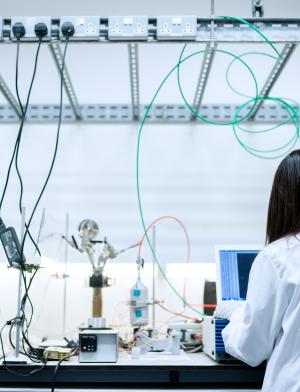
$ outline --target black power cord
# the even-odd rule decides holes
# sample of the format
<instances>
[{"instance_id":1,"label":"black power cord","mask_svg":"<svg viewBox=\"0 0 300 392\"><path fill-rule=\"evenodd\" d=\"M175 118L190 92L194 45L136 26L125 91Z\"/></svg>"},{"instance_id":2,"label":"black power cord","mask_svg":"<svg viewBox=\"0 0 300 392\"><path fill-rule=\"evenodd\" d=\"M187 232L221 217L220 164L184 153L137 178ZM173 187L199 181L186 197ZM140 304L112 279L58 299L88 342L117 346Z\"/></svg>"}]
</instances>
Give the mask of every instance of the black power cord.
<instances>
[{"instance_id":1,"label":"black power cord","mask_svg":"<svg viewBox=\"0 0 300 392\"><path fill-rule=\"evenodd\" d=\"M39 42L35 57L34 68L24 109L21 102L18 85L19 66L19 58L20 38L25 35L25 30L23 24L15 24L13 27L13 32L17 39L17 48L16 71L16 91L22 115L21 122L13 154L7 175L6 182L1 201L2 206L8 183L12 164L15 156L15 163L21 189L19 201L19 210L22 211L23 183L22 178L18 166L18 156L21 138L30 98L31 93L36 73L39 54L43 37L47 34L48 30L46 24L42 23L35 26L35 30L36 34L39 38ZM38 356L29 356L25 348L25 343L32 349L28 339L28 330L30 326L33 314L33 306L28 293L31 284L37 271L35 271L27 288L25 275L22 271L25 289L25 294L22 300L22 307L21 309L22 315L21 319L17 321L21 326L23 349L23 354L28 356L33 362L40 362L41 358ZM25 307L26 301L27 299L31 306L31 314L29 323L28 324L25 312ZM35 243L30 233L29 235L39 254L40 254L39 248ZM11 336L12 330L15 325L14 322L11 327L9 336L11 342ZM24 333L24 323L26 323L26 328Z\"/></svg>"},{"instance_id":2,"label":"black power cord","mask_svg":"<svg viewBox=\"0 0 300 392\"><path fill-rule=\"evenodd\" d=\"M41 191L35 204L31 215L29 219L27 227L26 227L21 249L21 254L23 254L26 237L29 231L30 226L39 203L44 193L50 179L53 170L57 155L59 142L62 119L63 92L63 79L65 63L66 56L69 39L69 36L74 34L74 26L67 23L65 27L63 24L62 31L66 38L66 42L64 50L63 55L62 63L60 73L60 94L59 115L55 146L53 156L48 174L47 175L46 179ZM22 332L23 338L35 356L38 356L38 354L35 350L30 344L26 336L27 331L28 333L28 325L25 332L22 327ZM29 286L25 293L24 298L24 306L22 306L23 319L25 320L25 305ZM23 274L23 279L26 288L26 278ZM58 365L55 375L56 375L58 369L60 365ZM54 381L53 387L54 389L55 379Z\"/></svg>"},{"instance_id":3,"label":"black power cord","mask_svg":"<svg viewBox=\"0 0 300 392\"><path fill-rule=\"evenodd\" d=\"M19 60L18 62L19 54L19 50L17 51L16 74L16 78L15 82L16 92L22 113L22 118L18 136L18 142L15 155L15 166L16 170L19 180L20 186L19 209L20 213L22 213L22 206L23 194L24 190L23 183L18 164L19 151L22 135L22 133L27 112L30 98L36 74L39 54L43 37L45 37L48 33L48 29L46 23L39 23L35 25L35 31L36 35L39 39L39 42L35 58L34 65L33 75L32 76L24 109L20 98L18 82L18 68ZM32 237L28 230L28 234L38 253L40 257L41 255L40 250L35 242ZM19 49L20 37L20 33L17 37L18 41L17 44ZM20 26L19 29L23 32ZM13 33L16 35L16 32Z\"/></svg>"},{"instance_id":4,"label":"black power cord","mask_svg":"<svg viewBox=\"0 0 300 392\"><path fill-rule=\"evenodd\" d=\"M19 129L13 152L7 173L5 185L2 195L0 206L2 206L7 189L11 172L12 165L14 160L17 155L20 144L21 137L25 120L29 102L30 97L36 73L37 67L38 58L41 45L42 37L39 37L39 42L35 58L35 62L34 69L30 85L29 91L27 96L25 108L24 109L20 99L18 87L18 78L19 70L18 66L19 62L19 55L20 41L21 33L16 33L15 32L17 39L17 48L16 71L16 89L22 115ZM22 339L23 343L27 339L26 345L30 346L28 338L24 337L24 323L28 321L26 321L25 309L26 300L28 300L31 305L31 315L30 319L32 318L33 308L32 303L29 297L28 292L36 272L35 272L30 281L28 288L24 277L24 273L22 270L22 275L24 280L25 290L25 294L22 299L22 310L21 308L22 316L17 320L16 318L8 322L4 327L4 329L6 325L11 325L9 337L10 335L10 339L13 328L17 324L21 326ZM16 162L16 166L19 179L21 186L21 190L23 189L23 185L21 176L17 166L17 160ZM38 361L41 362L41 358L26 355L31 359L36 362ZM30 237L38 252L40 253L38 248L29 232ZM34 374L41 369L39 368L32 373L31 371L30 374ZM22 354L27 355L26 351ZM5 354L3 351L3 355L5 359ZM12 371L7 367L6 365L7 370ZM27 332L28 330L28 324L27 326ZM23 31L20 27L21 32ZM20 267L23 268L22 264ZM24 375L19 373L18 373L20 375Z\"/></svg>"},{"instance_id":5,"label":"black power cord","mask_svg":"<svg viewBox=\"0 0 300 392\"><path fill-rule=\"evenodd\" d=\"M37 69L38 59L42 41L42 36L40 33L39 38L39 42L35 57L34 68L26 101L24 109L20 99L18 84L19 64L19 52L20 38L18 35L17 50L16 73L16 90L22 114L21 122L13 154L7 175L7 179L6 186L8 183L12 163L15 157L16 169L18 176L20 184L21 190L19 201L19 206L20 214L22 211L23 183L21 175L18 166L18 155L24 124L26 117L30 97ZM20 320L17 320L21 327L22 339L24 350L23 354L28 356L33 362L39 362L43 359L35 355L35 357L28 355L26 351L24 341L31 348L28 338L24 332L24 324L26 321L27 327L26 326L27 332L31 321L33 312L33 308L32 303L28 294L29 289L33 279L36 273L36 270L30 282L28 289L25 280L24 280L25 294L22 300L22 316ZM31 306L31 312L30 321L28 324L26 319L25 310L25 305L27 299ZM40 255L40 251L29 231L29 235L31 240ZM11 336L12 329L15 325L15 323L11 327L10 334ZM4 198L7 186L4 191L3 196ZM22 274L23 278L24 279L24 274ZM25 227L27 226L25 222Z\"/></svg>"},{"instance_id":6,"label":"black power cord","mask_svg":"<svg viewBox=\"0 0 300 392\"><path fill-rule=\"evenodd\" d=\"M23 183L18 164L19 152L20 145L21 141L23 128L26 117L27 112L31 93L37 69L38 58L41 46L42 40L48 33L48 29L46 23L39 23L35 25L35 32L38 38L39 38L39 42L35 58L33 74L32 77L23 113L22 119L19 132L19 139L18 144L16 149L15 160L15 165L17 174L19 179L20 185L21 190L20 191L19 206L20 214L22 211L22 206L23 194L24 190ZM16 71L16 79L15 83L16 87L16 91L18 98L21 110L23 109L23 106L20 99L18 81L18 71ZM28 234L38 253L40 257L41 255L40 251L29 232ZM15 68L18 70L18 60ZM19 46L19 39L18 44Z\"/></svg>"},{"instance_id":7,"label":"black power cord","mask_svg":"<svg viewBox=\"0 0 300 392\"><path fill-rule=\"evenodd\" d=\"M49 170L45 181L40 193L35 204L27 224L25 231L21 249L23 253L25 243L28 232L36 211L36 210L43 195L50 179L53 170L57 155L60 136L60 132L62 120L63 95L63 88L64 76L65 62L69 40L69 37L74 34L74 27L72 23L67 22L63 24L61 29L66 39L65 47L64 48L62 62L60 72L60 94L59 111L58 124L56 136L55 146L53 155Z\"/></svg>"},{"instance_id":8,"label":"black power cord","mask_svg":"<svg viewBox=\"0 0 300 392\"><path fill-rule=\"evenodd\" d=\"M22 299L21 308L21 316L18 320L16 317L6 322L0 331L0 340L2 352L3 360L3 365L7 371L15 375L23 377L27 377L32 376L38 373L44 369L48 361L36 351L31 345L28 339L24 333L24 325L27 320L25 314L25 308L26 299L28 299L28 291L30 288L36 273L37 273L37 269L32 276L26 288L26 292ZM9 335L9 340L13 349L16 349L12 341L12 335L13 327L17 324L21 324L22 341L23 351L20 351L20 353L26 356L33 362L38 364L42 363L42 365L34 369L27 373L21 373L9 368L6 362L6 358L2 336L3 332L6 327L10 326ZM25 344L30 348L31 352L29 354L26 350Z\"/></svg>"},{"instance_id":9,"label":"black power cord","mask_svg":"<svg viewBox=\"0 0 300 392\"><path fill-rule=\"evenodd\" d=\"M38 270L35 270L27 285L26 272L21 264L21 271L25 289L25 293L21 302L21 316L19 319L15 318L7 321L0 331L0 340L4 361L4 365L7 370L15 375L27 377L35 374L43 370L46 365L47 361L31 345L28 338L28 332L32 319L34 310L29 295L29 289ZM23 181L18 166L18 157L19 149L22 133L30 98L32 88L36 73L39 52L40 50L42 39L48 32L47 26L43 23L37 24L35 27L36 34L39 38L39 42L36 54L33 74L24 109L20 99L18 87L18 70L19 56L20 38L25 35L25 27L20 23L16 23L13 27L13 32L17 39L16 79L16 90L22 116L19 130L15 144L13 153L7 173L6 180L0 203L0 209L1 209L7 188L9 180L12 164L15 157L15 163L18 176L20 182L21 190L19 202L20 212L21 210L23 191ZM13 328L17 323L21 327L23 352L31 361L38 363L43 363L43 365L25 374L17 372L7 367L3 342L2 335L5 328L10 325L9 339L12 344L11 336ZM26 302L28 301L31 306L31 313L29 323L27 320L25 312ZM29 226L25 224L26 231L30 237L40 255L39 249L32 238L29 231ZM26 345L30 348L31 352L29 354L26 350ZM21 254L23 255L23 246Z\"/></svg>"},{"instance_id":10,"label":"black power cord","mask_svg":"<svg viewBox=\"0 0 300 392\"><path fill-rule=\"evenodd\" d=\"M25 289L25 293L22 299L21 306L21 316L20 320L13 319L8 321L2 328L0 331L0 339L4 360L5 368L12 373L26 377L33 375L41 371L46 365L46 361L31 345L28 339L28 330L32 319L33 307L29 297L29 290L35 275L37 271L33 274L27 286L26 274L25 270L21 269ZM3 343L2 334L6 326L16 322L21 322L21 326L23 349L26 355L31 359L44 362L42 366L26 374L20 374L7 367L5 363L5 353ZM49 171L44 184L36 202L27 225L25 227L25 232L21 248L21 254L23 254L26 237L29 233L29 228L34 216L35 212L47 186L53 170L57 155L62 117L63 87L63 80L65 61L69 39L70 36L74 34L74 26L70 23L65 23L62 27L62 33L66 36L66 41L60 73L61 80L60 87L60 103L59 116L56 139L55 148ZM7 177L3 194L0 203L0 210L1 208L9 179L10 172L13 160L18 151L22 133L23 124L19 131L14 150L13 158L12 158ZM25 310L27 299L31 304L32 308L32 312L29 323L27 321ZM22 114L22 119L25 118L24 113L25 111L18 96ZM57 371L62 361L58 365L54 375L53 388L55 384L55 379ZM14 33L19 40L21 36L16 35L21 33L13 29ZM25 344L31 349L31 354L27 353ZM18 172L20 183L22 185L22 177ZM17 54L17 61L19 54L19 48ZM16 168L18 168L17 159L16 160ZM11 338L12 327L10 330L10 336ZM28 103L25 107L27 112ZM22 192L20 198L21 198L23 193Z\"/></svg>"},{"instance_id":11,"label":"black power cord","mask_svg":"<svg viewBox=\"0 0 300 392\"><path fill-rule=\"evenodd\" d=\"M25 121L31 93L36 73L39 54L42 41L43 37L45 34L45 29L41 27L37 29L38 33L37 34L39 38L39 42L35 57L34 68L26 101L25 107L24 109L20 98L18 85L19 71L19 61L20 43L20 39L25 33L25 29L22 23L15 23L13 27L13 32L17 39L17 46L16 67L15 80L16 92L22 116L20 125L12 156L9 165L7 172L6 177L5 183L0 202L0 212L1 210L6 193L8 185L12 167L13 162L15 158L16 169L20 184L21 189L19 203L19 209L21 214L22 209L23 187L23 183L21 175L18 166L18 157L21 138ZM40 251L37 245L29 232L28 234L39 255L41 255ZM43 22L39 25L46 26L46 35L47 33L47 27Z\"/></svg>"},{"instance_id":12,"label":"black power cord","mask_svg":"<svg viewBox=\"0 0 300 392\"><path fill-rule=\"evenodd\" d=\"M3 365L6 370L11 373L18 376L25 377L29 377L34 375L38 373L44 369L47 363L46 359L43 360L43 365L36 368L27 373L21 373L14 370L8 367L6 362L6 358L2 335L5 328L9 326L11 326L12 323L16 321L16 319L12 319L12 320L7 321L3 326L0 331L0 340L2 353L3 359ZM9 334L9 339L11 339L11 328ZM27 355L30 359L29 355L25 352L23 354ZM33 362L40 363L40 361L38 362L34 360L33 361Z\"/></svg>"},{"instance_id":13,"label":"black power cord","mask_svg":"<svg viewBox=\"0 0 300 392\"><path fill-rule=\"evenodd\" d=\"M57 364L54 371L52 381L51 392L55 392L55 385L58 371L63 362L68 359L75 354L76 350L76 349L69 354L60 360Z\"/></svg>"},{"instance_id":14,"label":"black power cord","mask_svg":"<svg viewBox=\"0 0 300 392\"><path fill-rule=\"evenodd\" d=\"M19 208L19 212L22 213L22 204L24 188L23 183L22 176L21 176L18 164L19 151L24 125L26 118L30 98L36 74L37 68L38 59L42 41L42 36L40 36L35 58L34 68L26 100L24 109L20 98L18 80L18 72L19 60L18 62L19 57L17 55L16 70L16 78L15 82L16 92L22 113L21 123L19 129L17 140L17 143L15 151L15 166L20 186ZM41 253L38 246L35 242L30 232L28 234L40 257ZM17 44L19 48L19 39ZM26 221L25 224L26 227Z\"/></svg>"}]
</instances>

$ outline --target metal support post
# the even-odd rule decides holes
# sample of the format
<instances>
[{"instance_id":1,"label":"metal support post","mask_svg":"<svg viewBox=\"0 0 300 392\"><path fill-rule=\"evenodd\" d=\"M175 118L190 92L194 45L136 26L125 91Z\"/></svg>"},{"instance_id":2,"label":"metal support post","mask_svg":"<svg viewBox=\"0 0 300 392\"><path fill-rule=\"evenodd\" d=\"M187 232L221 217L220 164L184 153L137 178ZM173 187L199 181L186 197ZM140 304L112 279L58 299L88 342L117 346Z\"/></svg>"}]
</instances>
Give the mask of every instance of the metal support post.
<instances>
[{"instance_id":1,"label":"metal support post","mask_svg":"<svg viewBox=\"0 0 300 392\"><path fill-rule=\"evenodd\" d=\"M18 361L20 354L20 347L21 325L21 317L22 295L22 280L23 280L21 267L19 270L18 289L17 304L16 325L16 331L15 352L15 359ZM22 210L21 229L21 234L20 238L21 240L21 244L23 244L23 240L24 238L26 221L25 220L25 207L22 207L21 212ZM23 363L23 358L22 361Z\"/></svg>"},{"instance_id":2,"label":"metal support post","mask_svg":"<svg viewBox=\"0 0 300 392\"><path fill-rule=\"evenodd\" d=\"M22 115L20 111L20 107L13 94L5 82L1 75L0 76L0 91L1 91L13 110L20 119Z\"/></svg>"},{"instance_id":3,"label":"metal support post","mask_svg":"<svg viewBox=\"0 0 300 392\"><path fill-rule=\"evenodd\" d=\"M152 326L153 330L155 329L156 321L156 269L156 261L154 256L153 254L152 261L152 309ZM155 255L156 253L156 226L154 225L152 229L152 247L153 249Z\"/></svg>"},{"instance_id":4,"label":"metal support post","mask_svg":"<svg viewBox=\"0 0 300 392\"><path fill-rule=\"evenodd\" d=\"M68 71L66 65L64 66L63 77L63 84L72 108L77 120L81 120L82 118L80 107L76 95L70 76ZM59 43L50 43L49 46L51 52L55 61L59 74L61 73L62 62L63 60L63 55Z\"/></svg>"},{"instance_id":5,"label":"metal support post","mask_svg":"<svg viewBox=\"0 0 300 392\"><path fill-rule=\"evenodd\" d=\"M139 75L138 52L138 45L134 43L135 44L128 44L129 65L130 71L130 81L131 91L132 111L134 121L139 119L139 109L140 105L139 100Z\"/></svg>"},{"instance_id":6,"label":"metal support post","mask_svg":"<svg viewBox=\"0 0 300 392\"><path fill-rule=\"evenodd\" d=\"M68 250L69 246L67 242L65 242L64 262L64 266L63 283L64 284L63 291L63 318L62 329L63 337L66 336L66 329L67 309L67 280L68 274L67 276ZM69 238L69 214L67 214L66 217L65 238Z\"/></svg>"},{"instance_id":7,"label":"metal support post","mask_svg":"<svg viewBox=\"0 0 300 392\"><path fill-rule=\"evenodd\" d=\"M272 69L270 74L265 83L259 95L261 98L268 97L270 92L277 81L279 77L291 56L297 46L294 44L286 44L283 49L280 55ZM254 120L256 116L264 101L261 100L256 103L251 115L251 119Z\"/></svg>"},{"instance_id":8,"label":"metal support post","mask_svg":"<svg viewBox=\"0 0 300 392\"><path fill-rule=\"evenodd\" d=\"M195 95L193 103L193 108L194 112L198 114L199 112L203 97L207 83L209 75L212 65L215 54L215 52L213 48L211 48L210 44L206 44L206 52L204 56L198 81L197 84ZM196 117L192 114L191 119L192 121L196 120Z\"/></svg>"}]
</instances>

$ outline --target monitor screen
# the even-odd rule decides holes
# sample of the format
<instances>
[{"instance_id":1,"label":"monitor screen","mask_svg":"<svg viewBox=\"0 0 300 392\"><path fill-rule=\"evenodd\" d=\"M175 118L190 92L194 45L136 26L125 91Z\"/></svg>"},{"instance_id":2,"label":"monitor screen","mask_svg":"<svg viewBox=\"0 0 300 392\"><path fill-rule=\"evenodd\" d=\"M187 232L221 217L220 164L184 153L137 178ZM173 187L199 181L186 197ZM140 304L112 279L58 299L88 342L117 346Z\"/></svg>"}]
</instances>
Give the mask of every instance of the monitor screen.
<instances>
[{"instance_id":1,"label":"monitor screen","mask_svg":"<svg viewBox=\"0 0 300 392\"><path fill-rule=\"evenodd\" d=\"M221 300L244 300L246 299L249 275L252 264L258 253L258 250L219 250L219 274L221 294Z\"/></svg>"}]
</instances>

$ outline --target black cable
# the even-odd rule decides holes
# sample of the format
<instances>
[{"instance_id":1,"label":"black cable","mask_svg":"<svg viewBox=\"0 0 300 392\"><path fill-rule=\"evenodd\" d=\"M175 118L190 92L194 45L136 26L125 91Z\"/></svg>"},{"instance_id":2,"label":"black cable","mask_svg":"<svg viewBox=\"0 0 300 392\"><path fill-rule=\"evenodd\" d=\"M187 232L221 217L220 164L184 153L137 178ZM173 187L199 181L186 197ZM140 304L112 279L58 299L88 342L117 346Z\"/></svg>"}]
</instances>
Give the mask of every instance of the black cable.
<instances>
[{"instance_id":1,"label":"black cable","mask_svg":"<svg viewBox=\"0 0 300 392\"><path fill-rule=\"evenodd\" d=\"M14 147L13 153L11 158L7 172L6 179L5 183L0 202L0 212L1 210L6 193L10 176L11 170L15 155L19 140L20 131L20 127L19 129ZM15 85L17 86L18 77L18 73L19 55L20 42L18 39L17 44L16 64L15 81ZM17 91L17 95L19 104L21 111L22 116L21 121L23 120L23 107L19 96Z\"/></svg>"},{"instance_id":2,"label":"black cable","mask_svg":"<svg viewBox=\"0 0 300 392\"><path fill-rule=\"evenodd\" d=\"M20 38L18 38L17 41L17 46L16 63L15 81L15 86L19 85L18 84L19 67L18 66L19 62L20 44ZM16 87L16 93L17 97L21 112L23 118L24 113L23 106L20 97L18 89Z\"/></svg>"},{"instance_id":3,"label":"black cable","mask_svg":"<svg viewBox=\"0 0 300 392\"><path fill-rule=\"evenodd\" d=\"M26 237L29 231L29 227L32 221L34 214L44 192L51 176L54 165L56 159L58 148L61 124L62 120L62 113L63 91L63 75L67 50L68 43L68 39L67 39L63 55L63 59L61 69L61 75L60 94L60 105L58 125L57 132L56 140L54 152L50 168L43 187L40 193L31 215L27 225L22 243L22 247L21 252L23 254ZM25 305L28 298L28 293L32 280L27 287L25 274L23 270L22 273L25 289L25 293L22 300L22 304L21 308L22 314L22 333L23 339L29 347L33 353L33 356L40 359L39 353L32 347L28 339L27 340L26 334L28 331L28 327L24 332L25 312ZM36 274L31 278L33 279Z\"/></svg>"},{"instance_id":4,"label":"black cable","mask_svg":"<svg viewBox=\"0 0 300 392\"><path fill-rule=\"evenodd\" d=\"M5 325L1 328L0 333L0 340L2 353L3 359L3 365L6 370L15 375L23 377L29 377L33 375L38 373L45 368L47 362L45 361L43 364L43 366L32 370L28 373L25 373L27 374L17 372L9 368L6 363L6 358L3 341L2 335L5 328L11 324L8 324L14 320L14 319L11 320L5 323Z\"/></svg>"},{"instance_id":5,"label":"black cable","mask_svg":"<svg viewBox=\"0 0 300 392\"><path fill-rule=\"evenodd\" d=\"M16 324L16 321L20 326L22 336L22 340L23 352L20 351L20 353L27 356L30 360L34 362L39 363L44 361L44 359L29 342L28 332L32 318L33 312L33 306L28 293L32 284L34 278L38 270L35 270L29 281L28 285L27 287L26 277L23 270L22 272L23 280L24 280L25 292L21 302L21 316L19 320L15 319L11 324L9 335L9 340L11 345L14 350L15 348L11 337L13 328ZM25 306L27 299L30 303L32 308L30 320L28 324L27 318L25 312ZM31 351L28 353L26 349L25 344L28 346ZM25 325L25 330L24 328Z\"/></svg>"},{"instance_id":6,"label":"black cable","mask_svg":"<svg viewBox=\"0 0 300 392\"><path fill-rule=\"evenodd\" d=\"M44 184L34 207L26 228L24 236L22 243L22 248L21 253L23 253L26 237L28 233L30 225L34 216L35 212L42 197L46 188L52 173L56 159L58 149L60 133L62 118L63 93L63 76L66 56L68 44L68 38L67 36L63 56L62 63L60 73L60 79L61 77L60 86L60 94L59 115L57 131L55 146L54 152L49 171ZM26 343L30 347L34 354L38 354L30 345L30 344L24 333L23 328L22 330L23 334L23 338ZM60 364L59 364L55 372L53 388L54 388L56 374ZM25 303L27 298L27 294L24 295ZM23 276L24 282L26 284L25 280L25 276ZM24 305L21 310L24 312Z\"/></svg>"},{"instance_id":7,"label":"black cable","mask_svg":"<svg viewBox=\"0 0 300 392\"><path fill-rule=\"evenodd\" d=\"M27 298L30 305L31 311L31 312L28 324L28 329L27 328L25 332L27 336L28 338L28 332L29 326L30 328L33 319L34 309L32 301L30 297L29 296L28 294Z\"/></svg>"},{"instance_id":8,"label":"black cable","mask_svg":"<svg viewBox=\"0 0 300 392\"><path fill-rule=\"evenodd\" d=\"M29 291L32 284L34 278L38 270L36 269L30 280L27 287L27 285L25 272L21 270L25 288L25 293L22 299L21 304L21 328L22 338L30 349L32 354L28 357L31 359L34 358L38 360L39 361L43 361L44 359L40 354L31 344L29 341L28 336L28 332L30 324L29 323L28 325L27 320L25 312L26 301L28 300L32 303L29 296ZM32 308L32 312L30 320L30 323L31 323L33 312L33 305ZM24 325L25 321L27 324L27 327L24 331Z\"/></svg>"},{"instance_id":9,"label":"black cable","mask_svg":"<svg viewBox=\"0 0 300 392\"><path fill-rule=\"evenodd\" d=\"M22 343L23 351L20 350L19 353L25 356L30 357L31 361L36 363L40 363L40 361L38 361L34 358L30 356L30 354L26 351L25 342L22 338ZM14 324L12 323L9 330L9 340L10 346L11 346L13 350L15 350L15 346L12 340L12 333Z\"/></svg>"},{"instance_id":10,"label":"black cable","mask_svg":"<svg viewBox=\"0 0 300 392\"><path fill-rule=\"evenodd\" d=\"M12 341L12 332L14 327L19 323L22 335L22 343L23 351L18 351L22 354L28 357L32 362L39 363L44 363L40 368L35 369L28 374L18 373L13 371L6 366L5 367L7 370L15 374L28 377L27 376L35 374L41 371L45 367L46 363L46 359L42 356L32 346L29 341L28 336L29 323L28 322L25 314L25 310L26 300L30 299L28 292L32 284L34 278L37 272L37 269L31 277L27 287L26 277L23 270L22 275L24 280L24 284L26 288L25 293L22 299L21 304L21 311L22 315L19 319L15 318L6 322L1 331L3 331L6 326L10 325L9 336L9 341L12 348L15 349L15 346ZM25 345L26 344L31 351L27 352ZM3 348L2 353L3 351L4 362L5 360L5 353ZM33 313L33 306L32 308L32 315ZM24 330L24 324L26 329Z\"/></svg>"},{"instance_id":11,"label":"black cable","mask_svg":"<svg viewBox=\"0 0 300 392\"><path fill-rule=\"evenodd\" d=\"M25 120L29 104L29 101L36 74L39 54L42 41L42 38L40 37L35 57L33 74L31 80L24 109L20 99L18 84L19 66L19 40L17 44L16 69L16 91L22 114L21 121L14 149L7 174L6 181L0 204L1 208L4 199L8 184L13 161L15 157L16 168L21 188L21 192L19 202L19 210L22 211L23 183L21 175L18 166L18 156L21 138ZM33 361L41 361L42 359L34 350L29 342L28 335L28 330L31 323L34 309L33 308L32 302L29 296L29 290L37 270L33 275L27 288L26 278L23 270L22 273L25 289L25 293L22 299L21 308L22 317L17 321L20 325L22 336L23 347L25 352L23 354L28 356ZM29 323L28 324L25 312L25 306L27 299L31 306L31 314ZM31 350L33 350L34 355L28 355L24 343L25 342ZM39 254L40 256L41 254L29 231L30 238ZM10 342L11 340L11 335L14 324L14 322L10 330ZM24 332L24 324L26 321L26 328ZM26 224L25 222L25 227L29 227Z\"/></svg>"},{"instance_id":12,"label":"black cable","mask_svg":"<svg viewBox=\"0 0 300 392\"><path fill-rule=\"evenodd\" d=\"M22 113L22 117L18 135L18 141L15 153L15 166L20 185L19 209L20 213L22 213L22 206L23 194L24 190L22 176L21 176L18 164L19 151L22 135L24 125L29 104L29 102L34 82L36 74L39 55L40 50L42 41L42 37L39 37L39 41L35 57L34 66L33 72L29 88L26 100L24 109L20 98L18 78L18 71L19 63L18 59L20 54L17 51L18 57L17 55L16 68L16 77L15 84L16 92ZM28 234L40 257L41 253L38 247L29 231ZM18 43L19 46L19 40ZM25 224L26 227L26 221Z\"/></svg>"},{"instance_id":13,"label":"black cable","mask_svg":"<svg viewBox=\"0 0 300 392\"><path fill-rule=\"evenodd\" d=\"M22 241L21 254L23 254L26 237L29 233L29 228L30 226L37 208L46 188L52 173L56 159L58 148L62 118L63 90L63 75L64 71L66 54L69 40L67 35L60 73L61 80L60 87L60 104L59 115L56 139L54 152L49 171L44 184L36 202L27 225L25 227L25 233ZM24 341L32 351L33 355L28 355L29 359L32 356L41 359L40 355L31 345L26 336L28 332L28 327L24 332L24 325L25 321L28 325L25 313L25 306L29 296L29 290L36 273L32 276L27 287L25 271L21 270L25 288L25 292L21 304L21 311L22 315L21 320L21 328L24 347L25 347ZM4 189L0 203L0 209L1 209L8 183L11 169L14 157L19 148L19 144L23 127L23 123L22 121L14 148L13 156L9 166L9 168ZM7 367L5 363L5 355L2 337L3 331L8 324L6 323L0 331L0 338L4 361L5 368L12 373L26 377L40 372L46 365L47 360L43 357L43 366L34 370L27 374L18 374ZM59 362L55 370L53 384L53 391L54 389L56 374L60 365L65 358ZM23 122L25 119L23 107L21 110L23 114L22 118ZM17 60L19 56L19 47L18 45ZM18 69L15 76L17 81ZM20 97L18 96L19 103L21 104ZM20 323L20 320L16 321Z\"/></svg>"},{"instance_id":14,"label":"black cable","mask_svg":"<svg viewBox=\"0 0 300 392\"><path fill-rule=\"evenodd\" d=\"M36 374L42 371L45 367L47 363L46 358L43 358L42 365L32 370L28 373L23 373L17 372L13 370L7 366L5 353L3 344L2 333L7 324L2 327L2 329L0 333L0 337L2 350L2 354L4 359L3 364L6 370L16 375L24 377L28 377ZM20 351L19 352L27 357L33 362L37 364L41 364L41 360L37 360L36 357L32 356L31 354L27 352L25 346L24 341L22 341L23 351L24 352ZM11 340L11 329L9 339ZM14 348L14 346L12 343L12 347Z\"/></svg>"},{"instance_id":15,"label":"black cable","mask_svg":"<svg viewBox=\"0 0 300 392\"><path fill-rule=\"evenodd\" d=\"M2 207L4 199L6 194L11 172L12 165L16 156L15 164L21 188L19 203L19 209L21 213L22 209L23 185L22 179L19 171L18 164L18 160L19 147L23 129L30 98L31 93L36 73L39 53L42 41L42 38L40 38L35 58L34 69L26 101L26 104L24 110L22 103L20 99L18 86L19 64L19 58L20 40L17 41L16 69L15 78L15 82L16 92L22 115L19 129L14 147L13 153L10 161L6 176L6 179L0 202L0 212ZM37 245L29 232L28 234L37 251L39 255L41 255L40 251Z\"/></svg>"},{"instance_id":16,"label":"black cable","mask_svg":"<svg viewBox=\"0 0 300 392\"><path fill-rule=\"evenodd\" d=\"M63 361L67 360L69 358L74 355L75 351L74 351L68 355L60 360L57 364L55 368L52 380L52 383L51 392L55 392L55 385L56 381L57 373Z\"/></svg>"},{"instance_id":17,"label":"black cable","mask_svg":"<svg viewBox=\"0 0 300 392\"><path fill-rule=\"evenodd\" d=\"M21 310L25 311L24 310L25 304L27 299L29 298L29 294L28 293L31 286L34 278L38 271L38 269L36 269L30 279L29 282L28 286L27 287L26 277L24 271L23 272L23 277L25 288L25 292L22 299L21 304Z\"/></svg>"},{"instance_id":18,"label":"black cable","mask_svg":"<svg viewBox=\"0 0 300 392\"><path fill-rule=\"evenodd\" d=\"M57 155L59 142L61 125L62 121L63 94L63 78L65 63L66 55L69 41L69 37L66 35L66 42L63 54L62 63L60 71L60 94L59 113L58 124L56 138L55 146L53 156L48 174L47 175L45 182L39 195L32 212L27 225L22 243L21 250L21 254L23 254L24 247L29 228L31 224L37 208L47 186L53 170Z\"/></svg>"}]
</instances>

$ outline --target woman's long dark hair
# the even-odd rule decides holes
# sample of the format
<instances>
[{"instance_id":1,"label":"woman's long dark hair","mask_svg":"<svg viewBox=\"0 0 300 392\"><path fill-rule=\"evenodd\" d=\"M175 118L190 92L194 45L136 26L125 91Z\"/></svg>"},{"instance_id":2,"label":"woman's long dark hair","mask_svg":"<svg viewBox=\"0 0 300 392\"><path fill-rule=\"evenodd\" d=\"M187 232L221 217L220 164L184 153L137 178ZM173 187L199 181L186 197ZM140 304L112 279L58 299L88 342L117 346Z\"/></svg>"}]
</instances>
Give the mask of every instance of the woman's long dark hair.
<instances>
[{"instance_id":1,"label":"woman's long dark hair","mask_svg":"<svg viewBox=\"0 0 300 392\"><path fill-rule=\"evenodd\" d=\"M271 243L287 235L297 235L300 231L300 150L295 150L286 157L280 164L275 175L269 203L267 224L266 237L266 243Z\"/></svg>"}]
</instances>

